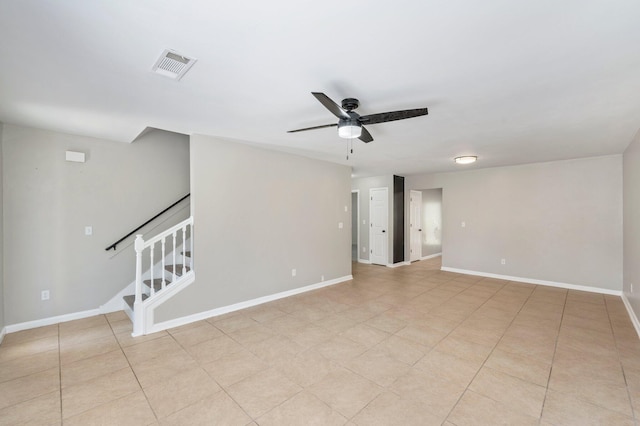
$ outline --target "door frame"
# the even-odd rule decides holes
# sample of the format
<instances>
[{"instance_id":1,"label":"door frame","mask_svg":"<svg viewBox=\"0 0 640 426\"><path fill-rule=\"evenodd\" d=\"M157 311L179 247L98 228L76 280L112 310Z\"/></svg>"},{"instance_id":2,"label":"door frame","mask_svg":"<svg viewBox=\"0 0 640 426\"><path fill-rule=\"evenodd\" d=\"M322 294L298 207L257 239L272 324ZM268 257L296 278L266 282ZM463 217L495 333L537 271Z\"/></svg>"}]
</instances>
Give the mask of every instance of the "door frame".
<instances>
[{"instance_id":1,"label":"door frame","mask_svg":"<svg viewBox=\"0 0 640 426\"><path fill-rule=\"evenodd\" d=\"M369 191L369 257L369 263L373 264L372 259L372 243L373 239L372 214L372 192L378 190L385 190L387 194L386 205L387 203L386 219L387 217L386 230L388 231L389 227L389 187L378 187L374 188L370 188ZM382 265L389 265L389 237L391 233L386 231L386 258Z\"/></svg>"},{"instance_id":2,"label":"door frame","mask_svg":"<svg viewBox=\"0 0 640 426\"><path fill-rule=\"evenodd\" d=\"M356 203L355 207L356 217L356 238L357 252L356 261L361 262L360 245L360 190L356 189L351 191L353 201L353 194L356 193ZM353 215L354 211L354 207L352 203L351 210L352 208L351 214Z\"/></svg>"},{"instance_id":3,"label":"door frame","mask_svg":"<svg viewBox=\"0 0 640 426\"><path fill-rule=\"evenodd\" d=\"M422 206L423 205L419 204L417 209L419 213L417 218L413 217L414 211L414 203L413 198L415 193L420 196L420 202L422 199L422 192L417 190L410 190L409 199L410 197L409 210L409 247L410 251L409 256L409 261L411 262L418 261L422 259L422 229L419 229L419 231L415 231L413 227L413 223L412 219L417 220L422 226ZM417 253L413 253L413 242L414 232L420 232L419 236L420 242L419 246L419 250Z\"/></svg>"}]
</instances>

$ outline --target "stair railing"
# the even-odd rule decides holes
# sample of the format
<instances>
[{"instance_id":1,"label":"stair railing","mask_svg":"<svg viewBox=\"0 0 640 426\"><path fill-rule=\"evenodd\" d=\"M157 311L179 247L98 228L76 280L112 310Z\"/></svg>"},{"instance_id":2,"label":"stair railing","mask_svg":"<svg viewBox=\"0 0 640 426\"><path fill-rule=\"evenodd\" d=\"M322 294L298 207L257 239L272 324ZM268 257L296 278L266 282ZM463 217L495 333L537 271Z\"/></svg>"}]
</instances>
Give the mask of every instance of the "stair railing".
<instances>
[{"instance_id":1,"label":"stair railing","mask_svg":"<svg viewBox=\"0 0 640 426\"><path fill-rule=\"evenodd\" d=\"M166 288L166 254L167 239L172 238L169 242L172 252L171 256L172 260L171 283L175 285L179 278L183 277L189 272L193 271L193 216L184 221L145 241L142 234L137 234L134 244L136 255L136 268L134 314L134 333L144 331L144 319L142 306L143 300L143 281L142 277L143 265L143 254L145 250L149 250L150 274L150 288L148 297L144 301L148 301ZM157 262L155 258L155 246L160 243L161 250L160 258L161 273L160 289L155 291L154 268ZM177 273L176 267L178 240L182 243L182 266L181 273ZM191 252L189 256L184 255L187 251ZM187 258L189 263L187 267Z\"/></svg>"},{"instance_id":2,"label":"stair railing","mask_svg":"<svg viewBox=\"0 0 640 426\"><path fill-rule=\"evenodd\" d=\"M176 206L187 198L190 197L190 193L182 197L182 198L163 210L136 228L121 238L109 246L105 248L106 252L112 249L115 251L118 245L136 232L144 227L171 209Z\"/></svg>"}]
</instances>

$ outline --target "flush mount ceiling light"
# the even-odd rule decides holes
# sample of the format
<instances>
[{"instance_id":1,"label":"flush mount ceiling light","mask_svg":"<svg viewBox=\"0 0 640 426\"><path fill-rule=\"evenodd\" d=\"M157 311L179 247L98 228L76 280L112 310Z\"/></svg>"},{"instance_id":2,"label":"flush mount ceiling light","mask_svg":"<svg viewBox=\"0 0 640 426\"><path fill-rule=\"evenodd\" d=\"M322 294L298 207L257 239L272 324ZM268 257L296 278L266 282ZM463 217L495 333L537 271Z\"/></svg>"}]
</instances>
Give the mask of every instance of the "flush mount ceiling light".
<instances>
[{"instance_id":1,"label":"flush mount ceiling light","mask_svg":"<svg viewBox=\"0 0 640 426\"><path fill-rule=\"evenodd\" d=\"M362 126L357 120L351 119L341 119L338 124L338 133L339 137L349 139L359 138L362 133Z\"/></svg>"},{"instance_id":2,"label":"flush mount ceiling light","mask_svg":"<svg viewBox=\"0 0 640 426\"><path fill-rule=\"evenodd\" d=\"M459 156L461 157L457 157L454 159L455 163L460 164L470 164L476 162L477 158L477 156Z\"/></svg>"}]
</instances>

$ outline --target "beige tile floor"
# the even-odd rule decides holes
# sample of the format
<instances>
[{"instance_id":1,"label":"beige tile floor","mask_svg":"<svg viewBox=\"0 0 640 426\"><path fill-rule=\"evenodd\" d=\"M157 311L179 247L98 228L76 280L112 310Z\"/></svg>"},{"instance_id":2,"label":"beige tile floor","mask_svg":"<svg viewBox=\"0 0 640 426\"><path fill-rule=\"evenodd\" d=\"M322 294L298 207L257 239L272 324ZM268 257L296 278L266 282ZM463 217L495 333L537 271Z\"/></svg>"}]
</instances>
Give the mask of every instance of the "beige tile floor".
<instances>
[{"instance_id":1,"label":"beige tile floor","mask_svg":"<svg viewBox=\"0 0 640 426\"><path fill-rule=\"evenodd\" d=\"M580 425L632 425L640 413L640 342L619 297L615 297L441 272L438 258L395 269L355 264L353 281L144 337L131 338L131 323L122 312L7 335L0 348L0 425L214 425L288 425L495 425L499 424Z\"/></svg>"}]
</instances>

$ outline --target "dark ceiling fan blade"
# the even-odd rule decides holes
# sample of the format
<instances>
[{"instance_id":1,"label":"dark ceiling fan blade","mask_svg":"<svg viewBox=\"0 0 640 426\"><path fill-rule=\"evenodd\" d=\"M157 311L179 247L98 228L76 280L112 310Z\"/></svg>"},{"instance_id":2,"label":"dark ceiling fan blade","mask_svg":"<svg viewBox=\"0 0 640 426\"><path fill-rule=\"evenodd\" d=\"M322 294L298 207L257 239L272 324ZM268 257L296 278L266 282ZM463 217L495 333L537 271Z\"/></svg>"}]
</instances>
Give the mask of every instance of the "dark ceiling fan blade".
<instances>
[{"instance_id":1,"label":"dark ceiling fan blade","mask_svg":"<svg viewBox=\"0 0 640 426\"><path fill-rule=\"evenodd\" d=\"M322 128L335 127L339 124L335 123L334 124L330 124L317 126L299 129L287 131L287 133L291 133L304 131L318 129Z\"/></svg>"},{"instance_id":2,"label":"dark ceiling fan blade","mask_svg":"<svg viewBox=\"0 0 640 426\"><path fill-rule=\"evenodd\" d=\"M312 95L320 102L333 114L338 118L349 119L351 118L349 114L337 104L326 95L320 92L312 92Z\"/></svg>"},{"instance_id":3,"label":"dark ceiling fan blade","mask_svg":"<svg viewBox=\"0 0 640 426\"><path fill-rule=\"evenodd\" d=\"M399 111L387 112L362 116L358 120L363 124L374 124L393 121L406 119L421 116L429 114L427 108L418 108L420 109L401 110Z\"/></svg>"},{"instance_id":4,"label":"dark ceiling fan blade","mask_svg":"<svg viewBox=\"0 0 640 426\"><path fill-rule=\"evenodd\" d=\"M374 140L369 132L362 126L361 129L361 136L358 138L362 141L366 143L372 142Z\"/></svg>"}]
</instances>

